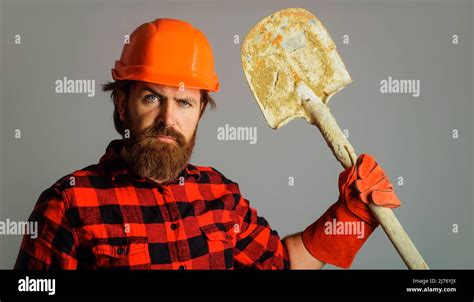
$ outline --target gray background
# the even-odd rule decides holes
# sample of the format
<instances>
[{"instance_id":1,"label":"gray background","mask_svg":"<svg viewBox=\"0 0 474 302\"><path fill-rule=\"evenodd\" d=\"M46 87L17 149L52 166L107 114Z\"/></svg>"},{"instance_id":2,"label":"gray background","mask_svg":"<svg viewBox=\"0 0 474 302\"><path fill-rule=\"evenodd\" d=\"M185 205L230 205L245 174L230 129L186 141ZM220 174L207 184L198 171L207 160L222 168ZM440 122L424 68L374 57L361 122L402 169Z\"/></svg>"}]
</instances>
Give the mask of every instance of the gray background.
<instances>
[{"instance_id":1,"label":"gray background","mask_svg":"<svg viewBox=\"0 0 474 302\"><path fill-rule=\"evenodd\" d=\"M110 140L118 137L113 128L112 116L113 106L108 96L100 91L100 85L111 79L110 70L122 51L123 36L143 23L163 16L189 21L204 32L212 43L222 91L214 95L219 109L206 113L201 121L192 164L213 166L240 185L242 193L282 237L302 230L320 216L338 198L337 179L342 167L335 159L317 129L302 120L296 120L276 132L268 128L243 76L240 60L240 45L234 44L234 35L239 35L242 42L248 30L263 17L286 7L303 7L313 12L329 30L354 81L330 100L331 110L342 128L349 129L349 139L358 153L369 153L375 156L390 177L403 204L396 214L431 268L474 268L473 195L473 89L473 1L201 1L197 2L161 1L140 2L118 1L13 1L1 1L1 54L0 220L26 220L40 193L63 175L97 162ZM405 267L380 227L365 244L352 268L401 268ZM380 94L378 83L389 76L400 79L420 79L421 97L400 94ZM54 94L55 80L65 77L72 79L95 79L96 95L92 99L83 94ZM234 126L258 126L258 142L254 145L241 141L217 141L217 128L227 124ZM16 258L21 236L0 235L0 268L11 268ZM21 34L22 45L14 45L14 34ZM452 34L459 34L460 44L451 44ZM14 129L21 129L22 139L14 139ZM452 139L452 129L459 129L459 140ZM342 44L343 34L349 34L350 44ZM404 176L404 186L396 186L398 176ZM290 188L287 180L292 175L296 184ZM459 224L459 233L452 233L453 224Z\"/></svg>"}]
</instances>

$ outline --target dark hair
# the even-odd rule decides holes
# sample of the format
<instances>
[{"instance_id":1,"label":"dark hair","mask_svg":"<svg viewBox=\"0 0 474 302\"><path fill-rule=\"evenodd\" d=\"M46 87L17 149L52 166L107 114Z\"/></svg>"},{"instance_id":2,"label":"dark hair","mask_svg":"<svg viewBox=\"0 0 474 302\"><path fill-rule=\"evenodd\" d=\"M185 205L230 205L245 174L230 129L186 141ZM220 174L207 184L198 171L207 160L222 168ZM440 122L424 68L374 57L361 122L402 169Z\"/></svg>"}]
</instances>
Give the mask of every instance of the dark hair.
<instances>
[{"instance_id":1,"label":"dark hair","mask_svg":"<svg viewBox=\"0 0 474 302\"><path fill-rule=\"evenodd\" d=\"M133 85L137 81L129 80L117 80L119 81L109 82L102 85L102 90L105 92L110 91L110 96L114 104L114 112L113 114L114 126L117 132L122 135L124 130L123 127L123 123L120 118L119 112L118 111L117 102L116 102L119 90L123 92L125 96L125 101L128 102L132 89ZM200 99L203 104L204 105L200 114L200 118L203 114L208 104L210 105L212 109L216 108L216 104L213 98L210 96L209 91L201 89L200 92Z\"/></svg>"}]
</instances>

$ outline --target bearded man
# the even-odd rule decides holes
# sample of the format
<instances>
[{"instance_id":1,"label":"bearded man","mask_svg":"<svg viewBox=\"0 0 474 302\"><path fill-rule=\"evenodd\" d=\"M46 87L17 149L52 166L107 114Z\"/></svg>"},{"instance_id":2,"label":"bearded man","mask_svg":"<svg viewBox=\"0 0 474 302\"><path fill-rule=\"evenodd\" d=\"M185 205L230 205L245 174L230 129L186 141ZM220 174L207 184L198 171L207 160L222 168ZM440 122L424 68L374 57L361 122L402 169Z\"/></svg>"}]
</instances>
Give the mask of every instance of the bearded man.
<instances>
[{"instance_id":1,"label":"bearded man","mask_svg":"<svg viewBox=\"0 0 474 302\"><path fill-rule=\"evenodd\" d=\"M38 239L24 236L15 265L17 269L203 269L319 269L326 263L345 268L350 267L357 252L379 223L366 205L370 203L395 208L400 203L387 176L374 158L366 154L361 155L354 166L342 172L339 178L339 198L321 217L302 231L281 240L278 234L242 195L237 184L212 167L197 166L189 163L196 137L199 122L207 106L216 106L209 93L219 91L219 82L215 72L211 46L204 34L187 22L171 19L157 19L140 26L133 32L112 72L113 82L104 85L104 91L110 91L115 106L114 124L123 139L111 141L99 163L64 176L41 194L30 217L30 221L37 221L39 226ZM342 225L345 232L326 232L328 223ZM346 227L355 225L360 232L352 232Z\"/></svg>"}]
</instances>

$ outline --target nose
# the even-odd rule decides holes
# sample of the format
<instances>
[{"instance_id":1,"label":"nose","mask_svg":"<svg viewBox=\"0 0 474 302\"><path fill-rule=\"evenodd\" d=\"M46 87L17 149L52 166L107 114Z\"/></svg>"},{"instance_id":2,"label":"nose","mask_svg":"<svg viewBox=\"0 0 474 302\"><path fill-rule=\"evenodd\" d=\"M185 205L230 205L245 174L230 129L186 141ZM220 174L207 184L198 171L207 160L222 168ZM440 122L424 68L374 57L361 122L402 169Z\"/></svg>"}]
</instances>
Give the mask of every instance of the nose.
<instances>
[{"instance_id":1,"label":"nose","mask_svg":"<svg viewBox=\"0 0 474 302\"><path fill-rule=\"evenodd\" d=\"M173 102L169 100L165 100L167 101L161 102L159 110L158 119L168 127L175 126L176 121L175 116L175 109L173 105Z\"/></svg>"}]
</instances>

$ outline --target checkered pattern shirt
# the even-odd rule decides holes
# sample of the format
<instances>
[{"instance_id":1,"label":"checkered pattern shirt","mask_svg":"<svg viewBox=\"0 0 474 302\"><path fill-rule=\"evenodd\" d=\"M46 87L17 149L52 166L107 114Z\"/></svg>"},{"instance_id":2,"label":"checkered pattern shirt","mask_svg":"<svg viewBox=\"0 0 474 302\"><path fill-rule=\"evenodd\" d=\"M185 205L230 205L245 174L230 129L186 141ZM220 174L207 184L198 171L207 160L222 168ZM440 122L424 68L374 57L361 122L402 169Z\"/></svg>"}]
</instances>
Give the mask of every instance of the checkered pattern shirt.
<instances>
[{"instance_id":1,"label":"checkered pattern shirt","mask_svg":"<svg viewBox=\"0 0 474 302\"><path fill-rule=\"evenodd\" d=\"M40 195L29 220L38 222L38 238L34 239L28 235L24 236L15 265L15 269L170 269L289 269L288 253L277 232L271 229L267 221L257 213L241 195L238 185L228 179L214 168L188 165L176 180L159 184L135 174L118 155L122 145L122 140L115 140L110 143L98 164L81 169L63 177Z\"/></svg>"}]
</instances>

